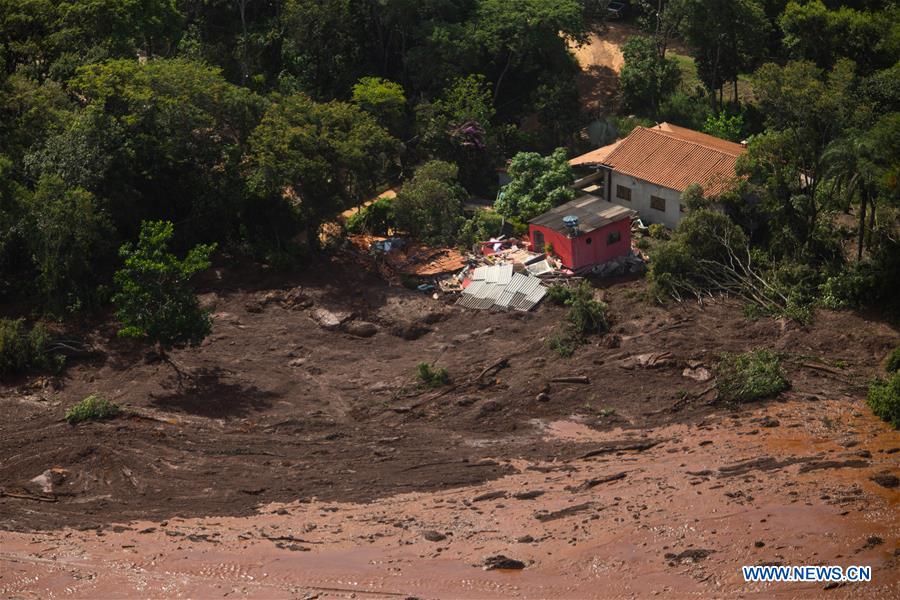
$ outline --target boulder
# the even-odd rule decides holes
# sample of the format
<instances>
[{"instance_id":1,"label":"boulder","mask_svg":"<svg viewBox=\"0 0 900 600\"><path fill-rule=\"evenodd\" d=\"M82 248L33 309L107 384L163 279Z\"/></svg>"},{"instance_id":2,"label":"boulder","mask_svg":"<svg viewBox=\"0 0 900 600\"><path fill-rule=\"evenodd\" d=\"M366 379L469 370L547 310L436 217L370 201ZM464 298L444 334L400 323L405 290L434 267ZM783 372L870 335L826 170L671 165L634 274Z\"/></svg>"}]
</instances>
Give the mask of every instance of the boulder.
<instances>
[{"instance_id":1,"label":"boulder","mask_svg":"<svg viewBox=\"0 0 900 600\"><path fill-rule=\"evenodd\" d=\"M363 337L365 338L374 336L379 331L376 325L372 323L364 321L352 321L345 326L345 331L350 334L359 337Z\"/></svg>"},{"instance_id":2,"label":"boulder","mask_svg":"<svg viewBox=\"0 0 900 600\"><path fill-rule=\"evenodd\" d=\"M337 330L341 325L344 319L335 313L323 308L317 308L312 311L311 314L312 319L317 322L319 326L327 330Z\"/></svg>"}]
</instances>

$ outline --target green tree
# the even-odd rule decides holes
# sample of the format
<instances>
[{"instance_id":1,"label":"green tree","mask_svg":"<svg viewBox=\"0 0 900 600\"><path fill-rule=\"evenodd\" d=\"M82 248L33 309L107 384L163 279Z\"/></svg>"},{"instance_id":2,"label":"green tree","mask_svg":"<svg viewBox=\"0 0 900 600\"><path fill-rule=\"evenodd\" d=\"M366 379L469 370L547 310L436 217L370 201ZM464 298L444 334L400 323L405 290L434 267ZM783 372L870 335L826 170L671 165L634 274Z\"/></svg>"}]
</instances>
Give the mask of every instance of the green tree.
<instances>
[{"instance_id":1,"label":"green tree","mask_svg":"<svg viewBox=\"0 0 900 600\"><path fill-rule=\"evenodd\" d=\"M397 132L402 124L405 112L406 102L403 87L399 84L389 80L378 77L362 77L352 88L352 99L359 107L373 115L383 127L392 132Z\"/></svg>"},{"instance_id":2,"label":"green tree","mask_svg":"<svg viewBox=\"0 0 900 600\"><path fill-rule=\"evenodd\" d=\"M844 5L830 10L821 0L814 0L802 3L794 1L788 2L779 21L784 34L783 43L793 58L814 61L820 68L829 69L843 56L856 62L862 73L869 73L878 68L888 67L897 60L900 49L900 9L895 5L886 7L879 11L858 10Z\"/></svg>"},{"instance_id":3,"label":"green tree","mask_svg":"<svg viewBox=\"0 0 900 600\"><path fill-rule=\"evenodd\" d=\"M765 48L764 40L768 33L770 26L759 0L685 0L685 17L681 24L681 29L686 41L694 48L699 77L709 91L713 111L718 112L726 82L733 82L735 99L737 99L737 81L739 73L751 71L761 62ZM715 99L718 91L719 100Z\"/></svg>"},{"instance_id":4,"label":"green tree","mask_svg":"<svg viewBox=\"0 0 900 600\"><path fill-rule=\"evenodd\" d=\"M468 196L465 189L457 181L458 170L455 165L442 161L435 160L424 164L417 169L412 179L402 187L394 203L394 210L398 226L427 243L436 244L450 244L456 240L457 233L463 219L463 204Z\"/></svg>"},{"instance_id":5,"label":"green tree","mask_svg":"<svg viewBox=\"0 0 900 600\"><path fill-rule=\"evenodd\" d=\"M828 146L842 135L853 107L852 86L854 79L853 64L840 60L833 70L827 74L807 61L791 61L783 67L770 63L760 68L753 77L753 84L760 108L766 116L767 132L751 138L747 154L738 159L738 173L749 177L753 194L761 198L767 224L769 249L779 255L798 257L800 252L816 254L823 249L814 247L821 240L820 217L829 199L826 188L820 189L826 177L827 163L823 157Z\"/></svg>"},{"instance_id":6,"label":"green tree","mask_svg":"<svg viewBox=\"0 0 900 600\"><path fill-rule=\"evenodd\" d=\"M625 109L643 114L657 115L662 101L673 93L679 84L681 76L677 62L673 59L662 57L658 54L656 43L649 37L636 36L628 39L623 48L624 65L620 74L620 87Z\"/></svg>"},{"instance_id":7,"label":"green tree","mask_svg":"<svg viewBox=\"0 0 900 600\"><path fill-rule=\"evenodd\" d=\"M739 141L743 138L743 133L744 124L742 114L730 115L726 111L722 111L715 115L709 115L703 127L704 132L714 136L733 141Z\"/></svg>"},{"instance_id":8,"label":"green tree","mask_svg":"<svg viewBox=\"0 0 900 600\"><path fill-rule=\"evenodd\" d=\"M509 2L505 0L480 0L477 4L477 13L474 25L474 35L483 51L493 58L490 71L491 78L494 83L493 96L494 105L501 104L501 92L511 72L519 71L542 53L548 54L555 51L567 55L563 37L579 42L586 41L587 30L581 4L576 0L523 0L519 2Z\"/></svg>"},{"instance_id":9,"label":"green tree","mask_svg":"<svg viewBox=\"0 0 900 600\"><path fill-rule=\"evenodd\" d=\"M112 232L110 223L100 204L92 194L81 188L69 188L57 177L43 176L26 207L27 244L36 273L35 285L45 307L57 312L65 308L76 309L95 300L95 290L102 272L102 266L108 259L108 240Z\"/></svg>"},{"instance_id":10,"label":"green tree","mask_svg":"<svg viewBox=\"0 0 900 600\"><path fill-rule=\"evenodd\" d=\"M118 290L113 299L117 318L122 326L117 335L122 337L139 339L155 346L161 357L171 363L167 353L173 346L181 344L198 345L211 331L211 320L207 311L202 309L190 284L191 277L210 266L210 257L215 248L215 244L196 246L188 252L184 259L179 259L169 251L169 245L174 234L174 226L168 221L143 222L137 244L126 243L119 251L125 265L114 275ZM179 374L180 369L172 362Z\"/></svg>"},{"instance_id":11,"label":"green tree","mask_svg":"<svg viewBox=\"0 0 900 600\"><path fill-rule=\"evenodd\" d=\"M142 64L133 60L118 60L83 67L69 83L70 91L81 99L85 107L68 127L53 136L28 160L39 171L60 175L70 186L81 186L107 201L113 223L124 236L136 231L141 220L161 218L181 223L180 233L186 240L223 240L235 237L243 212L255 208L247 203L242 167L248 136L258 122L263 106L263 100L246 89L226 82L219 69L181 59L157 60ZM83 180L78 173L90 175Z\"/></svg>"},{"instance_id":12,"label":"green tree","mask_svg":"<svg viewBox=\"0 0 900 600\"><path fill-rule=\"evenodd\" d=\"M512 218L526 222L552 208L575 198L576 192L569 186L574 182L575 178L564 149L559 147L550 156L542 156L536 153L520 152L511 161L508 168L508 174L511 180L502 190L495 204L495 209L506 218Z\"/></svg>"},{"instance_id":13,"label":"green tree","mask_svg":"<svg viewBox=\"0 0 900 600\"><path fill-rule=\"evenodd\" d=\"M249 161L251 188L262 197L285 200L293 204L307 228L309 244L314 248L318 246L318 231L321 223L371 196L382 181L387 167L398 151L398 143L369 114L354 105L340 102L316 103L302 93L278 99L267 111L251 137Z\"/></svg>"}]
</instances>

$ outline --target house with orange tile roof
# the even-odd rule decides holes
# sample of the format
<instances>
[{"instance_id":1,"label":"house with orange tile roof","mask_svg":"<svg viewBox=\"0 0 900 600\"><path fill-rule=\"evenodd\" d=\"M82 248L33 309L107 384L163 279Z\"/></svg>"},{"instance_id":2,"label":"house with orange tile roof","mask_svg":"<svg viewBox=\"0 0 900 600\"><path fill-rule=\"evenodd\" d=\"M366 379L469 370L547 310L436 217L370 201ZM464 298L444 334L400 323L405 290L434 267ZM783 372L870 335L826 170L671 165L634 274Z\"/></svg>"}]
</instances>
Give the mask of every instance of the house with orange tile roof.
<instances>
[{"instance_id":1,"label":"house with orange tile roof","mask_svg":"<svg viewBox=\"0 0 900 600\"><path fill-rule=\"evenodd\" d=\"M714 197L729 189L736 182L735 164L738 157L746 151L745 146L699 132L662 122L654 127L637 127L625 138L572 159L570 163L582 176L575 184L585 191L637 212L645 223L661 223L672 228L677 226L684 212L680 198L685 189L695 183L701 185L707 197Z\"/></svg>"}]
</instances>

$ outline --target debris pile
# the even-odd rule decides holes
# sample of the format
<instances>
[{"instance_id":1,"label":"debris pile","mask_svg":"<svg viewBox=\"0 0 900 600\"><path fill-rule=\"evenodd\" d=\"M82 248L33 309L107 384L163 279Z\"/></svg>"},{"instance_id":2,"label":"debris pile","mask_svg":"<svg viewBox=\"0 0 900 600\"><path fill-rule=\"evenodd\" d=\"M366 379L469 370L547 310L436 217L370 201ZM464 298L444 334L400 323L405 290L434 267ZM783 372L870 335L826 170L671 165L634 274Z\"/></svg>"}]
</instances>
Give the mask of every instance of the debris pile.
<instances>
[{"instance_id":1,"label":"debris pile","mask_svg":"<svg viewBox=\"0 0 900 600\"><path fill-rule=\"evenodd\" d=\"M491 309L529 311L541 301L547 292L541 280L537 277L514 272L513 264L482 266L475 268L471 277L465 280L464 287L457 304L466 308L486 310Z\"/></svg>"}]
</instances>

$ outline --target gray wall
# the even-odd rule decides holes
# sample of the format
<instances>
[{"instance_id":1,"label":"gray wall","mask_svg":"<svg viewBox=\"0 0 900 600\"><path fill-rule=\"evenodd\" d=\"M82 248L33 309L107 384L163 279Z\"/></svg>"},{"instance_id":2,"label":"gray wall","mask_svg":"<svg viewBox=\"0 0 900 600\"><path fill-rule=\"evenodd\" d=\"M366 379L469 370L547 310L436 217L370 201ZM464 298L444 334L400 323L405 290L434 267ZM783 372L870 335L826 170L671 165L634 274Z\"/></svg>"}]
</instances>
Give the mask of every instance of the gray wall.
<instances>
[{"instance_id":1,"label":"gray wall","mask_svg":"<svg viewBox=\"0 0 900 600\"><path fill-rule=\"evenodd\" d=\"M613 171L611 179L610 196L608 200L614 203L637 211L645 224L660 223L674 229L678 224L683 214L680 210L680 192L672 189L663 187ZM631 189L631 202L620 200L616 195L616 185L622 185ZM650 195L658 196L665 199L665 213L650 207Z\"/></svg>"}]
</instances>

